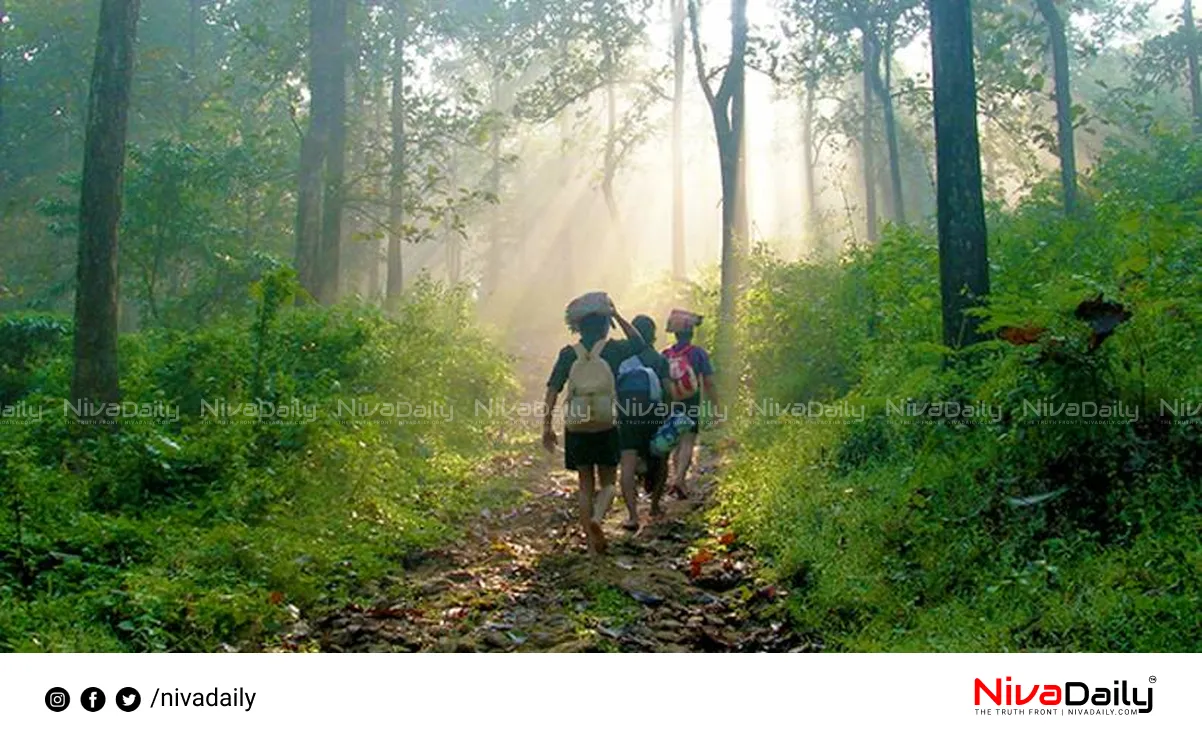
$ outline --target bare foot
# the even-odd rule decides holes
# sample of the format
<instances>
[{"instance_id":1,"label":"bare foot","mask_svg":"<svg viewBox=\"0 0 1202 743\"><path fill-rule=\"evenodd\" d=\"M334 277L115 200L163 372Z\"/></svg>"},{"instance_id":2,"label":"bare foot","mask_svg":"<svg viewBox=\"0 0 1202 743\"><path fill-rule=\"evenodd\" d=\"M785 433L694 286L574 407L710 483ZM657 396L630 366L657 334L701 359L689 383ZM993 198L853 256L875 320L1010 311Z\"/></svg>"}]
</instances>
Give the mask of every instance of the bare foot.
<instances>
[{"instance_id":1,"label":"bare foot","mask_svg":"<svg viewBox=\"0 0 1202 743\"><path fill-rule=\"evenodd\" d=\"M597 521L590 521L586 528L590 551L598 555L607 553L607 544L602 527Z\"/></svg>"}]
</instances>

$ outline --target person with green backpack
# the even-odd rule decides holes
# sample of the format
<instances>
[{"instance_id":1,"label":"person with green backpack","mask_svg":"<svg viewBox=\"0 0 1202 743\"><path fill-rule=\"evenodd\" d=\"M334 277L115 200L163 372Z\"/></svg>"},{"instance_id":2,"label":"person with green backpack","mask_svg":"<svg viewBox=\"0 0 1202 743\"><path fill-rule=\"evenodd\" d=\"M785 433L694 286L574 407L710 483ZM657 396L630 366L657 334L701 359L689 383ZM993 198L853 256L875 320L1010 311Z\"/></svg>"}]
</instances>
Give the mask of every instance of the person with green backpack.
<instances>
[{"instance_id":1,"label":"person with green backpack","mask_svg":"<svg viewBox=\"0 0 1202 743\"><path fill-rule=\"evenodd\" d=\"M554 452L558 442L553 426L553 413L560 393L567 387L564 408L564 453L565 469L577 471L579 479L578 504L581 523L585 531L590 552L604 553L606 545L600 522L605 512L595 513L600 505L612 503L621 446L616 410L617 394L616 382L622 361L645 350L648 346L637 330L624 319L605 293L593 292L574 300L568 307L566 318L570 329L580 334L579 342L563 347L559 353L547 383L542 442L547 451ZM626 340L609 340L609 331L614 322L625 332Z\"/></svg>"}]
</instances>

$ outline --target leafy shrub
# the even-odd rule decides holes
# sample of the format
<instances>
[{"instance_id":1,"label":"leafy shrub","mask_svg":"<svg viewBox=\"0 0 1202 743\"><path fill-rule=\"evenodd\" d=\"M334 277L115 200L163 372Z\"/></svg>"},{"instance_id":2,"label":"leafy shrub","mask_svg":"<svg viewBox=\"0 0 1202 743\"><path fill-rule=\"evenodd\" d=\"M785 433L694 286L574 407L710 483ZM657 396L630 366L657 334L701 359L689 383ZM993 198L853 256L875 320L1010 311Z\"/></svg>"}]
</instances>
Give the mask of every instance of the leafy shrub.
<instances>
[{"instance_id":1,"label":"leafy shrub","mask_svg":"<svg viewBox=\"0 0 1202 743\"><path fill-rule=\"evenodd\" d=\"M761 257L756 264L746 310L749 385L757 393L862 406L867 414L825 424L802 417L752 418L739 432L746 439L723 482L723 518L732 518L759 546L777 579L792 586L793 620L841 648L859 650L1194 650L1202 640L1197 622L1202 515L1199 429L1160 401L1199 400L1199 230L1202 226L1202 142L1167 134L1143 149L1114 149L1088 178L1088 215L1071 221L1038 196L990 219L992 291L983 327L999 336L957 355L939 346L938 276L934 237L915 230L888 230L876 248L854 250L839 266L790 264ZM1065 423L1033 407L1037 403L1109 403L1110 419ZM898 414L899 404L973 406L982 415L946 417ZM1119 320L1101 332L1086 310L1106 306Z\"/></svg>"},{"instance_id":2,"label":"leafy shrub","mask_svg":"<svg viewBox=\"0 0 1202 743\"><path fill-rule=\"evenodd\" d=\"M478 506L476 452L499 435L496 423L469 415L478 395L513 391L507 358L472 323L467 297L458 289L420 281L392 317L366 306L294 306L295 280L287 270L266 274L254 292L256 308L252 319L220 318L194 331L157 328L121 338L123 397L147 405L146 416L123 419L119 428L80 432L62 412L66 377L55 372L32 401L52 411L37 420L0 429L0 650L213 650L223 643L269 641L294 615L371 596L414 553L451 537L457 517ZM377 403L441 404L462 412L453 425L369 415L340 414L351 397L367 407ZM221 413L245 404L272 404L314 411L282 423Z\"/></svg>"}]
</instances>

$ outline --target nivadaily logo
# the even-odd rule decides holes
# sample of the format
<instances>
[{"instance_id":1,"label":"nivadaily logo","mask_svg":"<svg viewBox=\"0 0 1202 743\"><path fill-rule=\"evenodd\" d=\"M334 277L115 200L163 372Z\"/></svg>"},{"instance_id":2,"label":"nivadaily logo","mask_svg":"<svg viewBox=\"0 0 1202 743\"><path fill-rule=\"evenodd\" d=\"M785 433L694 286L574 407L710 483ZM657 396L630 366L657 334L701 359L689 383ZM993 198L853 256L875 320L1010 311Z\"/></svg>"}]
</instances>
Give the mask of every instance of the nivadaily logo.
<instances>
[{"instance_id":1,"label":"nivadaily logo","mask_svg":"<svg viewBox=\"0 0 1202 743\"><path fill-rule=\"evenodd\" d=\"M1153 689L1150 685L1143 689L1125 681L1113 681L1113 689L1105 686L1092 687L1085 682L1071 681L1060 684L1036 684L1025 687L1021 684L1012 683L1012 677L1006 676L1004 684L1002 678L995 678L991 684L976 677L974 687L974 702L976 707L986 706L986 710L977 710L987 712L989 703L1001 708L1003 714L1025 713L1027 709L1012 709L1031 704L1030 712L1036 714L1056 714L1055 710L1045 708L1060 708L1060 714L1093 715L1121 715L1152 712L1153 706ZM1154 683L1155 677L1150 677L1149 682Z\"/></svg>"}]
</instances>

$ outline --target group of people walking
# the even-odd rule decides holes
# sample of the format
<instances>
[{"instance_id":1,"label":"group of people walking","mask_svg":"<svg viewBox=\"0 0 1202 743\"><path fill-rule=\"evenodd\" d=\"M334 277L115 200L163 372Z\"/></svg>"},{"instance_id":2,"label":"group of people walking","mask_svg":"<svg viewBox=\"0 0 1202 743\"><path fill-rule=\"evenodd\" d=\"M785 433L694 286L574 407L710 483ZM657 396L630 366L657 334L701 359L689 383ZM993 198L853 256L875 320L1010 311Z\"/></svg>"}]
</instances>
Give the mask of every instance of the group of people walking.
<instances>
[{"instance_id":1,"label":"group of people walking","mask_svg":"<svg viewBox=\"0 0 1202 743\"><path fill-rule=\"evenodd\" d=\"M708 405L717 406L711 361L706 351L693 343L693 333L703 318L693 313L675 309L668 319L667 330L675 336L675 343L658 353L655 349L657 324L650 316L640 315L627 322L606 294L597 292L582 296L567 307L567 324L580 340L561 349L548 380L542 441L547 451L555 451L558 444L552 417L561 393L567 388L564 407L564 467L579 473L578 507L590 552L604 553L606 542L601 523L615 499L615 489L619 484L628 515L622 526L631 531L639 529L638 487L641 483L651 500L650 516L661 516L663 495L688 498L687 479L701 419L703 396ZM609 338L614 325L623 331L625 339Z\"/></svg>"}]
</instances>

